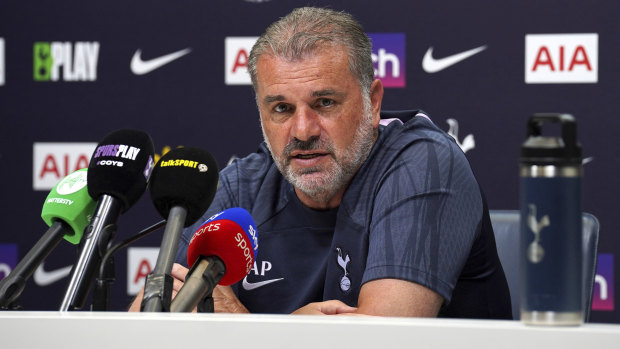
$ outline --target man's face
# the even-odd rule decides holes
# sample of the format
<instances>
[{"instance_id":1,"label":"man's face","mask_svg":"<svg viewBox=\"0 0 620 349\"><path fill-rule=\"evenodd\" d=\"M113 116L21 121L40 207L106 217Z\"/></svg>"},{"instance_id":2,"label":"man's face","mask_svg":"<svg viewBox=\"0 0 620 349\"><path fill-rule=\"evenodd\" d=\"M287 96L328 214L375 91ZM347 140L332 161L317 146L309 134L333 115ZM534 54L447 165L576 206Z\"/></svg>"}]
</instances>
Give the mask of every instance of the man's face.
<instances>
[{"instance_id":1,"label":"man's face","mask_svg":"<svg viewBox=\"0 0 620 349\"><path fill-rule=\"evenodd\" d=\"M373 83L370 97L364 98L358 82L349 71L347 56L344 48L328 47L308 56L301 60L292 62L269 55L262 55L257 64L257 98L264 135L277 167L294 186L298 195L305 205L315 208L328 208L338 206L348 183L367 156L374 142L375 130L378 126L382 88L378 80Z\"/></svg>"}]
</instances>

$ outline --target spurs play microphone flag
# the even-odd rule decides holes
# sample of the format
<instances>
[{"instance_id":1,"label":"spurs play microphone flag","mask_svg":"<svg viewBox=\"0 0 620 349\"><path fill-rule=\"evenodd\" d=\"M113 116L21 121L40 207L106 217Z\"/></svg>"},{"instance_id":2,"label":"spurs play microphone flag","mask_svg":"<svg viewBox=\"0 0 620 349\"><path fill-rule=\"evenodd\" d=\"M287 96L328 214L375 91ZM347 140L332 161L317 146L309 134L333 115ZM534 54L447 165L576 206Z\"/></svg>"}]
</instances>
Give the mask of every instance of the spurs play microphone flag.
<instances>
[{"instance_id":1,"label":"spurs play microphone flag","mask_svg":"<svg viewBox=\"0 0 620 349\"><path fill-rule=\"evenodd\" d=\"M50 227L10 274L0 282L0 309L12 308L24 289L25 283L35 270L64 237L68 241L77 245L81 240L83 231L92 216L96 204L89 195L87 189L87 168L71 173L56 184L45 200L42 211L41 216L45 222Z\"/></svg>"},{"instance_id":2,"label":"spurs play microphone flag","mask_svg":"<svg viewBox=\"0 0 620 349\"><path fill-rule=\"evenodd\" d=\"M210 153L201 149L189 147L173 149L164 155L155 166L150 183L150 191L154 205L158 211L167 221L165 230L155 267L145 280L145 289L141 309L146 312L169 311L173 280L171 272L183 227L189 226L202 216L212 202L217 189L219 172L215 159Z\"/></svg>"},{"instance_id":3,"label":"spurs play microphone flag","mask_svg":"<svg viewBox=\"0 0 620 349\"><path fill-rule=\"evenodd\" d=\"M210 296L216 284L227 286L237 282L250 272L256 258L258 250L258 240L256 226L250 214L244 208L232 208L221 212L208 219L196 232L190 241L188 248L188 264L191 268L187 275L185 283L172 302L170 311L177 312L191 311L206 296Z\"/></svg>"},{"instance_id":4,"label":"spurs play microphone flag","mask_svg":"<svg viewBox=\"0 0 620 349\"><path fill-rule=\"evenodd\" d=\"M106 253L108 244L114 237L116 233L116 223L120 214L126 212L139 198L145 190L153 165L154 146L150 136L145 132L134 130L125 129L111 132L98 144L91 158L87 174L88 190L91 197L97 201L95 212L84 232L78 258L71 271L69 283L60 307L61 311L81 308L93 283L96 270L99 266L102 256Z\"/></svg>"}]
</instances>

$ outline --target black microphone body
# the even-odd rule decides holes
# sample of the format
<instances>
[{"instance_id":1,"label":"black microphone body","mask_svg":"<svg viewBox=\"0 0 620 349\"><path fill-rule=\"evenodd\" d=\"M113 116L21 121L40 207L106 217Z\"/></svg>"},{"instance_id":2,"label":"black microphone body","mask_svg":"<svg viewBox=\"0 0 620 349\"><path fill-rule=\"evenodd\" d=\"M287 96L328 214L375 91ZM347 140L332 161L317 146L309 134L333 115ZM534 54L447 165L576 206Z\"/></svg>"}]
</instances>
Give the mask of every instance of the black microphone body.
<instances>
[{"instance_id":1,"label":"black microphone body","mask_svg":"<svg viewBox=\"0 0 620 349\"><path fill-rule=\"evenodd\" d=\"M183 207L179 206L173 206L170 211L155 267L151 273L147 276L145 282L144 301L142 305L142 311L149 312L157 312L169 309L169 302L171 295L173 279L170 275L179 243L184 227L187 214L187 210ZM157 295L161 292L163 292L162 298Z\"/></svg>"},{"instance_id":2,"label":"black microphone body","mask_svg":"<svg viewBox=\"0 0 620 349\"><path fill-rule=\"evenodd\" d=\"M83 231L87 225L95 207L95 203L87 192L87 169L81 169L70 174L57 183L55 187L51 190L44 202L41 217L49 227L47 231L29 251L9 275L0 281L0 309L19 309L17 301L23 290L26 282L36 269L60 242L63 238L75 245L81 241Z\"/></svg>"},{"instance_id":3,"label":"black microphone body","mask_svg":"<svg viewBox=\"0 0 620 349\"><path fill-rule=\"evenodd\" d=\"M151 312L169 311L172 293L173 277L170 275L184 227L188 227L203 215L213 200L217 187L219 175L217 164L214 157L208 152L198 148L186 147L174 149L162 156L154 168L150 184L150 191L154 205L162 217L167 220L166 226L156 264L153 270L146 278L143 298L140 311Z\"/></svg>"},{"instance_id":4,"label":"black microphone body","mask_svg":"<svg viewBox=\"0 0 620 349\"><path fill-rule=\"evenodd\" d=\"M71 271L70 280L61 304L60 311L79 309L83 306L94 281L96 271L99 267L100 263L117 231L117 222L120 214L125 212L134 205L146 189L153 165L154 146L150 136L145 132L127 129L115 131L109 134L99 143L90 160L88 171L88 193L97 203L94 215L84 232L79 251L79 256Z\"/></svg>"},{"instance_id":5,"label":"black microphone body","mask_svg":"<svg viewBox=\"0 0 620 349\"><path fill-rule=\"evenodd\" d=\"M122 202L109 195L102 195L97 204L94 215L90 223L86 228L80 245L78 261L73 265L70 275L70 280L65 294L61 304L60 310L63 311L79 309L83 307L93 282L95 275L95 271L99 266L101 259L106 252L109 244L116 234L117 230L116 224L123 208Z\"/></svg>"},{"instance_id":6,"label":"black microphone body","mask_svg":"<svg viewBox=\"0 0 620 349\"><path fill-rule=\"evenodd\" d=\"M59 220L54 223L29 251L19 263L11 272L11 273L0 281L0 309L18 309L15 303L23 291L27 280L41 263L61 241L64 235L72 230L68 224Z\"/></svg>"}]
</instances>

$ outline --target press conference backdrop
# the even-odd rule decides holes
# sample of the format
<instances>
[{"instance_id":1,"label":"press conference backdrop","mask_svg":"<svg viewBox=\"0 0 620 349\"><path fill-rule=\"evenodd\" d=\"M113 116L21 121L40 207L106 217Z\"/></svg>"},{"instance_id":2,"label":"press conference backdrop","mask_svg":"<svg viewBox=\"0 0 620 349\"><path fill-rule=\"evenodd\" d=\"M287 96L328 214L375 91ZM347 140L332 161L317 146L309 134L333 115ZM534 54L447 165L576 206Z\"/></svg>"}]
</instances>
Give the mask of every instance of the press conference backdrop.
<instances>
[{"instance_id":1,"label":"press conference backdrop","mask_svg":"<svg viewBox=\"0 0 620 349\"><path fill-rule=\"evenodd\" d=\"M620 164L617 109L620 92L619 2L611 0L503 1L356 1L226 0L216 1L112 0L108 1L1 1L0 6L0 225L0 279L10 271L47 229L40 216L43 200L57 181L77 168L86 167L96 143L109 132L121 128L137 128L152 135L157 155L180 145L200 147L213 153L222 168L232 158L253 152L261 140L260 125L245 65L252 43L268 24L299 6L311 4L349 11L360 20L373 41L376 72L386 88L383 109L425 109L439 126L452 134L462 147L486 193L491 209L518 209L518 159L528 117L534 112L563 112L575 115L586 160L583 195L583 208L601 219L600 253L591 321L620 323L620 313L615 307L614 275L620 254L618 204ZM58 310L77 248L64 240L30 279L19 302L27 310ZM124 310L154 264L162 234L161 230L116 254L116 281L112 286L112 310ZM118 222L117 242L160 220L147 193ZM259 259L251 273L268 279L271 262Z\"/></svg>"}]
</instances>

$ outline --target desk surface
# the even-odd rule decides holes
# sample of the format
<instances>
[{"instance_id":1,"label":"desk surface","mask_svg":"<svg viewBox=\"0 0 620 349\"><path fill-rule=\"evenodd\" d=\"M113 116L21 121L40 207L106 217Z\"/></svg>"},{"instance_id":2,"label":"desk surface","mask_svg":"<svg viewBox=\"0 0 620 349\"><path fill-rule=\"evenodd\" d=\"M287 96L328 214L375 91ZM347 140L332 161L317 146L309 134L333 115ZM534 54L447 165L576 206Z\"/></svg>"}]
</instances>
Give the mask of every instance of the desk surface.
<instances>
[{"instance_id":1,"label":"desk surface","mask_svg":"<svg viewBox=\"0 0 620 349\"><path fill-rule=\"evenodd\" d=\"M254 349L267 348L350 348L354 349L369 348L474 348L478 349L517 348L595 348L620 348L620 325L604 324L589 324L573 327L539 327L527 326L517 321L502 321L438 319L384 318L377 317L264 315L149 313L93 312L31 312L2 311L0 315L0 337L3 348L193 348L197 345L201 347L250 348Z\"/></svg>"}]
</instances>

